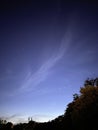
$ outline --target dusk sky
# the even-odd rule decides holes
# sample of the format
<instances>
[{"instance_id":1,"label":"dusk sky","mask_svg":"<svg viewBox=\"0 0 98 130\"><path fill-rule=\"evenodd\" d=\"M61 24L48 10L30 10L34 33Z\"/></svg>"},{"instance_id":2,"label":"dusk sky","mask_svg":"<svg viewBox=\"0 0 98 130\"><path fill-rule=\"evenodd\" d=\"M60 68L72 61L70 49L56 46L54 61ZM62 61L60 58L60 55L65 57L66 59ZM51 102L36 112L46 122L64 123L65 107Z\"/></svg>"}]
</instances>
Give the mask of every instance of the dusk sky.
<instances>
[{"instance_id":1,"label":"dusk sky","mask_svg":"<svg viewBox=\"0 0 98 130\"><path fill-rule=\"evenodd\" d=\"M8 0L3 0L3 3L0 2L0 117L14 123L21 122L26 122L28 119L28 117L32 117L32 119L40 122L52 120L58 116L63 114L66 109L68 103L70 103L73 99L73 93L79 93L80 87L82 87L84 82L87 78L94 78L98 76L98 5L93 2L63 2L63 0L26 0L28 1L21 0L18 2Z\"/></svg>"}]
</instances>

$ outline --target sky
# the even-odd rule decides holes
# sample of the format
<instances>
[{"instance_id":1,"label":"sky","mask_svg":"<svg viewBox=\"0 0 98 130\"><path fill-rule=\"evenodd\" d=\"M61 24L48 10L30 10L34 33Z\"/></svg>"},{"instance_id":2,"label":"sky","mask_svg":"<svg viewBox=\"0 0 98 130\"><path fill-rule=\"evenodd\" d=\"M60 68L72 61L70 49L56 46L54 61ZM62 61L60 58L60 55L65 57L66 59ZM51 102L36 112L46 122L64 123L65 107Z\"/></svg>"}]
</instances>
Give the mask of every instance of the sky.
<instances>
[{"instance_id":1,"label":"sky","mask_svg":"<svg viewBox=\"0 0 98 130\"><path fill-rule=\"evenodd\" d=\"M98 10L98 6L96 2L65 2L62 0L33 0L24 1L26 0L14 1L6 0L0 3L0 117L14 123L23 122L28 122L28 117L32 117L33 120L40 122L48 121L54 119L60 115L64 114L67 106L73 99L73 93L79 93L80 87L83 87L84 81L88 78L94 78L98 77Z\"/></svg>"}]
</instances>

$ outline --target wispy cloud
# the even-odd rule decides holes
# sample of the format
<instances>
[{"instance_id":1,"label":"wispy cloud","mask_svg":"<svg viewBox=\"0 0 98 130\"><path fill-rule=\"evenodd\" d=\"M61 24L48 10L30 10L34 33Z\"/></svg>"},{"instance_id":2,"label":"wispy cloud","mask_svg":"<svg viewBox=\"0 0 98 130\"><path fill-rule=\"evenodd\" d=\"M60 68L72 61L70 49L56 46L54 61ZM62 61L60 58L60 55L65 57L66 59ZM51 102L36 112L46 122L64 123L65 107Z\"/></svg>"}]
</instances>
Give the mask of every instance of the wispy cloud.
<instances>
[{"instance_id":1,"label":"wispy cloud","mask_svg":"<svg viewBox=\"0 0 98 130\"><path fill-rule=\"evenodd\" d=\"M66 39L68 40L64 39L63 39L61 44L56 53L54 51L54 55L51 56L48 60L44 61L44 62L35 73L32 74L32 70L31 72L28 72L27 76L26 76L22 85L20 89L22 92L25 91L31 91L42 82L46 79L50 72L52 68L53 67L54 67L59 60L63 57L65 53L68 49L69 43L69 38Z\"/></svg>"},{"instance_id":2,"label":"wispy cloud","mask_svg":"<svg viewBox=\"0 0 98 130\"><path fill-rule=\"evenodd\" d=\"M36 115L34 115L30 118L32 118L32 120L39 122L49 122L47 121L52 120L56 118L55 114L54 116L52 115L39 114Z\"/></svg>"},{"instance_id":3,"label":"wispy cloud","mask_svg":"<svg viewBox=\"0 0 98 130\"><path fill-rule=\"evenodd\" d=\"M14 115L6 116L0 116L0 118L7 121L8 122L16 123L25 122L27 121L23 115L19 114L12 114Z\"/></svg>"},{"instance_id":4,"label":"wispy cloud","mask_svg":"<svg viewBox=\"0 0 98 130\"><path fill-rule=\"evenodd\" d=\"M52 120L56 118L56 115L52 115L42 114L36 114L32 116L23 116L25 115L18 114L14 114L10 116L0 116L0 119L6 120L7 122L11 122L15 124L20 123L27 123L28 122L28 118L30 117L30 120L32 117L32 120L39 122L46 122L50 120Z\"/></svg>"}]
</instances>

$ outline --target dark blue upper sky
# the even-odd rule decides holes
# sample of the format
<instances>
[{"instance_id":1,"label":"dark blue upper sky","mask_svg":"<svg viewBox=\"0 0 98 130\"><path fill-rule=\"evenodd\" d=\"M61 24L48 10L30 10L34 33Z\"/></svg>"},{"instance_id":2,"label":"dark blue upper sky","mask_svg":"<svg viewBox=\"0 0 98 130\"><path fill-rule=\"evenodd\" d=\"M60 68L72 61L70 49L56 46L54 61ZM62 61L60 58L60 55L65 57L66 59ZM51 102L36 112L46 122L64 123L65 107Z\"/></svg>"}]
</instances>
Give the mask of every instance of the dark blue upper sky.
<instances>
[{"instance_id":1,"label":"dark blue upper sky","mask_svg":"<svg viewBox=\"0 0 98 130\"><path fill-rule=\"evenodd\" d=\"M73 95L74 93L78 93L81 86L83 86L84 80L88 78L88 77L93 78L98 76L98 25L98 14L97 3L93 2L63 2L63 0L32 0L25 1L21 0L19 2L13 1L3 1L3 3L0 3L0 117L5 118L10 121L15 122L26 121L29 116L38 121L47 121L52 119L63 113L66 108L67 104L72 101Z\"/></svg>"}]
</instances>

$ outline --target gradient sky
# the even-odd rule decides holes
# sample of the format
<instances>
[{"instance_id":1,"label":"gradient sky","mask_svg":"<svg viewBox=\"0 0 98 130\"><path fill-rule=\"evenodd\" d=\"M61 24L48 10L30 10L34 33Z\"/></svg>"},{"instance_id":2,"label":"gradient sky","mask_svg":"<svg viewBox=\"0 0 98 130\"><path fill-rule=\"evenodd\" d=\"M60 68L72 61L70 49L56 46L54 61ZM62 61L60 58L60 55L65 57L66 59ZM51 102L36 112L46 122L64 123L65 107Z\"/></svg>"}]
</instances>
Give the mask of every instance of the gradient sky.
<instances>
[{"instance_id":1,"label":"gradient sky","mask_svg":"<svg viewBox=\"0 0 98 130\"><path fill-rule=\"evenodd\" d=\"M84 80L88 78L94 78L98 76L98 8L97 10L98 5L96 3L84 2L80 3L70 2L63 2L63 0L27 0L27 2L20 0L20 2L10 1L3 0L5 1L1 4L0 2L0 117L6 119L15 123L18 122L24 122L28 120L28 117L32 117L33 120L40 121L48 121L64 113L65 110L68 103L72 101L74 93L79 93L79 89L83 86Z\"/></svg>"}]
</instances>

